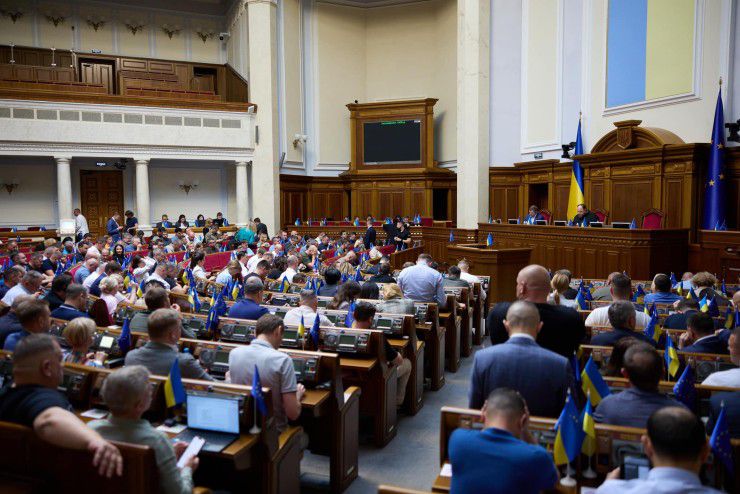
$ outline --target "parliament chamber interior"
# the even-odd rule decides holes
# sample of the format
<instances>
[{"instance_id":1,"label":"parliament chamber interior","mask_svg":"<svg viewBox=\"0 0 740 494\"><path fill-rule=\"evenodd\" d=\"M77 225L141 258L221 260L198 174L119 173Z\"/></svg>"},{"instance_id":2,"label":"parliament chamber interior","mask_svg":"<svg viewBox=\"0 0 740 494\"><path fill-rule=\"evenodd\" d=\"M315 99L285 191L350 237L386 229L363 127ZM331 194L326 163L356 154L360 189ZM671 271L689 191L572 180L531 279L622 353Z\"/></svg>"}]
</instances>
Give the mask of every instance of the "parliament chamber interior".
<instances>
[{"instance_id":1,"label":"parliament chamber interior","mask_svg":"<svg viewBox=\"0 0 740 494\"><path fill-rule=\"evenodd\" d=\"M0 0L0 493L445 493L740 493L740 3L730 0Z\"/></svg>"}]
</instances>

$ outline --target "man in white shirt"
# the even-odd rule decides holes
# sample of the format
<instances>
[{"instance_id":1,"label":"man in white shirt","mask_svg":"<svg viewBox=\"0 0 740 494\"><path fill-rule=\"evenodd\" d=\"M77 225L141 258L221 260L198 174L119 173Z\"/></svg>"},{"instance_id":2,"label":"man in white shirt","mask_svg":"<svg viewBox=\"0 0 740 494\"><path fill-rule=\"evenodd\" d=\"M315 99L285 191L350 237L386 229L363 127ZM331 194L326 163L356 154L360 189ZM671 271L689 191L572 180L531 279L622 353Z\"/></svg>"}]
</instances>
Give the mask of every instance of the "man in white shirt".
<instances>
[{"instance_id":1,"label":"man in white shirt","mask_svg":"<svg viewBox=\"0 0 740 494\"><path fill-rule=\"evenodd\" d=\"M302 290L300 296L299 307L294 308L287 312L283 320L285 324L294 326L299 324L302 316L304 326L307 332L312 327L317 316L318 302L317 296L313 290ZM320 326L334 326L334 324L325 316L319 313Z\"/></svg>"},{"instance_id":2,"label":"man in white shirt","mask_svg":"<svg viewBox=\"0 0 740 494\"><path fill-rule=\"evenodd\" d=\"M292 255L287 258L287 268L281 275L278 280L279 281L286 279L290 283L292 283L293 277L297 274L298 266L300 262L297 256Z\"/></svg>"},{"instance_id":3,"label":"man in white shirt","mask_svg":"<svg viewBox=\"0 0 740 494\"><path fill-rule=\"evenodd\" d=\"M89 233L88 223L85 217L81 214L81 210L78 208L76 208L73 213L75 217L75 228L76 240L79 241L83 238L85 234Z\"/></svg>"},{"instance_id":4,"label":"man in white shirt","mask_svg":"<svg viewBox=\"0 0 740 494\"><path fill-rule=\"evenodd\" d=\"M247 268L250 273L254 271L256 266L258 262L266 257L265 249L259 247L256 254L249 258L247 262Z\"/></svg>"},{"instance_id":5,"label":"man in white shirt","mask_svg":"<svg viewBox=\"0 0 740 494\"><path fill-rule=\"evenodd\" d=\"M470 266L467 260L463 259L457 264L461 272L460 279L465 281L469 283L472 290L472 288L474 283L481 283L481 289L480 291L482 299L485 300L486 298L486 293L483 289L482 283L478 277L469 273Z\"/></svg>"},{"instance_id":6,"label":"man in white shirt","mask_svg":"<svg viewBox=\"0 0 740 494\"><path fill-rule=\"evenodd\" d=\"M736 368L712 373L702 382L702 385L725 387L740 388L740 327L735 327L729 338L728 346L731 360L737 366Z\"/></svg>"},{"instance_id":7,"label":"man in white shirt","mask_svg":"<svg viewBox=\"0 0 740 494\"><path fill-rule=\"evenodd\" d=\"M43 275L36 271L27 271L24 275L20 282L10 289L1 300L6 306L11 306L16 297L20 295L34 295L39 291L43 280Z\"/></svg>"},{"instance_id":8,"label":"man in white shirt","mask_svg":"<svg viewBox=\"0 0 740 494\"><path fill-rule=\"evenodd\" d=\"M100 276L100 275L104 273L105 269L107 263L100 263L97 269L89 274L84 280L82 285L89 289L93 284Z\"/></svg>"},{"instance_id":9,"label":"man in white shirt","mask_svg":"<svg viewBox=\"0 0 740 494\"><path fill-rule=\"evenodd\" d=\"M632 293L631 279L627 276L623 274L617 274L612 279L610 287L610 291L613 301L623 300L624 301L630 301ZM608 306L595 308L585 321L585 325L589 327L611 327L608 315ZM636 311L636 330L643 330L648 324L651 318L642 311Z\"/></svg>"},{"instance_id":10,"label":"man in white shirt","mask_svg":"<svg viewBox=\"0 0 740 494\"><path fill-rule=\"evenodd\" d=\"M233 280L238 279L242 269L242 265L236 260L231 260L224 269L217 275L216 282L223 285L226 285Z\"/></svg>"},{"instance_id":11,"label":"man in white shirt","mask_svg":"<svg viewBox=\"0 0 740 494\"><path fill-rule=\"evenodd\" d=\"M159 283L169 292L172 288L168 282L164 279L166 275L168 268L167 263L159 263L154 272L147 277L146 282L148 283L153 281L157 281Z\"/></svg>"}]
</instances>

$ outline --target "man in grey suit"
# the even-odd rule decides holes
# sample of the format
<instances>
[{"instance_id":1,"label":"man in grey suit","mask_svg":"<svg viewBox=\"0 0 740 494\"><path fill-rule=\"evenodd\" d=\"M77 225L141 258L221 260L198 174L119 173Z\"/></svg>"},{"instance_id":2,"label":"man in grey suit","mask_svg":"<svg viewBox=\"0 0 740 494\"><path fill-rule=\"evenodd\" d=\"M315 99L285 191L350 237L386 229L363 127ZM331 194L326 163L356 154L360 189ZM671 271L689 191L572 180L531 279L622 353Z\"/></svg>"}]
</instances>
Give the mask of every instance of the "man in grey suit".
<instances>
[{"instance_id":1,"label":"man in grey suit","mask_svg":"<svg viewBox=\"0 0 740 494\"><path fill-rule=\"evenodd\" d=\"M481 350L475 354L471 379L471 387L469 395L469 408L480 409L491 391L503 387L516 390L524 397L533 416L558 417L562 409L568 392L573 387L573 372L567 359L556 353L541 347L536 343L536 336L542 326L537 307L529 302L518 301L510 306L503 321L510 338L504 343Z\"/></svg>"},{"instance_id":2,"label":"man in grey suit","mask_svg":"<svg viewBox=\"0 0 740 494\"><path fill-rule=\"evenodd\" d=\"M177 344L181 336L181 323L179 314L175 309L156 309L148 318L148 332L150 341L140 348L130 351L125 358L125 365L143 365L154 375L167 376L175 359L178 359L181 377L206 380L214 380L202 367L198 361L190 353L179 353Z\"/></svg>"}]
</instances>

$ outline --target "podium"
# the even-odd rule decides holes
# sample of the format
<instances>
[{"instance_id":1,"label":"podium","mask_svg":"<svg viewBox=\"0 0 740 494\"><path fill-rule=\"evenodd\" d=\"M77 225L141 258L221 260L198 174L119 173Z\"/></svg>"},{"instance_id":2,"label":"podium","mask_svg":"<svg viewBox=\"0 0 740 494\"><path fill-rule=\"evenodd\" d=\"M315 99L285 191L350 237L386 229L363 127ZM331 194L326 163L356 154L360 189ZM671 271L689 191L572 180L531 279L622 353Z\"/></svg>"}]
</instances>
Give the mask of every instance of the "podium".
<instances>
[{"instance_id":1,"label":"podium","mask_svg":"<svg viewBox=\"0 0 740 494\"><path fill-rule=\"evenodd\" d=\"M516 300L516 278L519 271L530 263L532 248L502 248L488 247L484 244L474 244L447 245L448 262L455 263L464 258L469 262L471 274L491 276L488 299L489 307L492 303Z\"/></svg>"}]
</instances>

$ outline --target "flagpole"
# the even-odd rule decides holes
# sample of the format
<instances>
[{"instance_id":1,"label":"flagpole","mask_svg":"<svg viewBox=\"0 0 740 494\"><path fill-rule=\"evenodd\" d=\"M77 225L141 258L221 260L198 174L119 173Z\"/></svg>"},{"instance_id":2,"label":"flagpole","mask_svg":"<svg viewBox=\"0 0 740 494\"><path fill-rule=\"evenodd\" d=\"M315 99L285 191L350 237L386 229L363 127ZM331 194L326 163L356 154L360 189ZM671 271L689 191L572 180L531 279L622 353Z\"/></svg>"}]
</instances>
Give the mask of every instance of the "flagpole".
<instances>
[{"instance_id":1,"label":"flagpole","mask_svg":"<svg viewBox=\"0 0 740 494\"><path fill-rule=\"evenodd\" d=\"M566 476L560 480L560 485L567 487L575 487L577 484L576 480L571 475L576 472L571 468L570 462L566 464Z\"/></svg>"},{"instance_id":2,"label":"flagpole","mask_svg":"<svg viewBox=\"0 0 740 494\"><path fill-rule=\"evenodd\" d=\"M594 454L587 456L587 469L582 473L583 477L589 479L593 479L597 477L596 472L592 468L592 458L596 453L595 449ZM590 389L587 393L587 399L590 403ZM592 440L588 436L583 440ZM597 443L594 444L594 449L598 447Z\"/></svg>"},{"instance_id":3,"label":"flagpole","mask_svg":"<svg viewBox=\"0 0 740 494\"><path fill-rule=\"evenodd\" d=\"M250 428L249 433L252 434L258 434L261 432L261 428L258 426L257 413L257 404L256 400L253 399L254 405L254 419L253 426Z\"/></svg>"}]
</instances>

